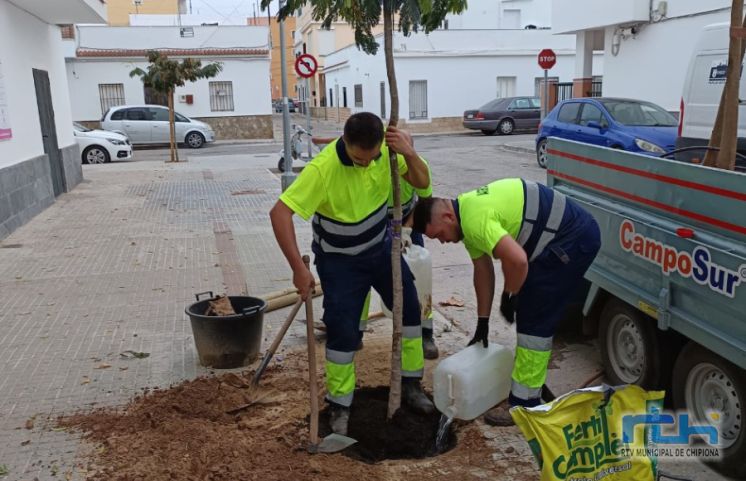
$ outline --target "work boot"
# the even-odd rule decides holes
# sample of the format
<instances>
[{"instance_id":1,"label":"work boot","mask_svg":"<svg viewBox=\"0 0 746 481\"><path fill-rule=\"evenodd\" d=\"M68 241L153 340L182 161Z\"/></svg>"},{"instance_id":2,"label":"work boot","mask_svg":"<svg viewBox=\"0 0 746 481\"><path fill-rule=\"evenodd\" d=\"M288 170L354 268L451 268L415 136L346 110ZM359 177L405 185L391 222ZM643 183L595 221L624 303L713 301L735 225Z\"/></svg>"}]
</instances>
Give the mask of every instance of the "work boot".
<instances>
[{"instance_id":1,"label":"work boot","mask_svg":"<svg viewBox=\"0 0 746 481\"><path fill-rule=\"evenodd\" d=\"M433 404L423 391L421 386L420 379L414 378L402 378L402 401L416 411L423 414L429 414L434 412L435 408Z\"/></svg>"},{"instance_id":2,"label":"work boot","mask_svg":"<svg viewBox=\"0 0 746 481\"><path fill-rule=\"evenodd\" d=\"M350 408L348 407L332 404L330 407L330 425L332 432L343 436L347 436L348 425L350 412Z\"/></svg>"},{"instance_id":3,"label":"work boot","mask_svg":"<svg viewBox=\"0 0 746 481\"><path fill-rule=\"evenodd\" d=\"M430 360L437 359L439 355L438 347L436 345L433 338L433 331L430 329L423 329L422 334L423 350L424 358Z\"/></svg>"},{"instance_id":4,"label":"work boot","mask_svg":"<svg viewBox=\"0 0 746 481\"><path fill-rule=\"evenodd\" d=\"M487 412L484 416L484 421L488 424L492 426L505 427L510 426L514 426L515 424L509 412L510 406L505 402Z\"/></svg>"}]
</instances>

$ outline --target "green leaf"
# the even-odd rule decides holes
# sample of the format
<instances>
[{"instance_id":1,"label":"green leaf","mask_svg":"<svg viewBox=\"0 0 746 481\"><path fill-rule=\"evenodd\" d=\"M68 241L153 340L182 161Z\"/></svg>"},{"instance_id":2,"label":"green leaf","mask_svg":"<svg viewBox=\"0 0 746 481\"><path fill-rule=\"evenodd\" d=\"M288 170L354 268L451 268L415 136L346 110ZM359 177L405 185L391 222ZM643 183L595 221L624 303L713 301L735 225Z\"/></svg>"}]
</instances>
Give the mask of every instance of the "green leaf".
<instances>
[{"instance_id":1,"label":"green leaf","mask_svg":"<svg viewBox=\"0 0 746 481\"><path fill-rule=\"evenodd\" d=\"M0 476L5 476L9 474L9 470L6 464L0 464Z\"/></svg>"}]
</instances>

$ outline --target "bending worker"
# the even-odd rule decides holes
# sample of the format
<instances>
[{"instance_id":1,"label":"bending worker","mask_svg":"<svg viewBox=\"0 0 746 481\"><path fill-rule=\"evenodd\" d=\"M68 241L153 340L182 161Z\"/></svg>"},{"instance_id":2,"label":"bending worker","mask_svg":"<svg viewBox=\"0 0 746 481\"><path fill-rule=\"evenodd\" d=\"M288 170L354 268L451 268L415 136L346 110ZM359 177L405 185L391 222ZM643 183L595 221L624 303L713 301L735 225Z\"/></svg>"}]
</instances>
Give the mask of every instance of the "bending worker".
<instances>
[{"instance_id":1,"label":"bending worker","mask_svg":"<svg viewBox=\"0 0 746 481\"><path fill-rule=\"evenodd\" d=\"M324 293L324 320L327 330L326 355L326 400L331 403L330 425L337 434L346 434L355 383L354 353L362 337L359 322L366 296L373 286L388 307L392 306L393 294L391 259L392 240L387 227L387 200L391 186L391 175L387 144L396 151L401 177L414 186L423 189L430 183L428 169L409 142L404 132L390 127L385 134L381 120L372 113L362 112L351 116L345 124L343 136L330 144L308 164L290 187L282 194L270 213L275 236L293 271L293 282L305 300L314 284L314 277L303 262L297 246L292 217L295 213L307 220L312 217L314 260ZM402 376L402 401L420 412L433 412L434 406L422 391L420 382L424 369L419 304L411 271L402 258L403 303Z\"/></svg>"},{"instance_id":2,"label":"bending worker","mask_svg":"<svg viewBox=\"0 0 746 481\"><path fill-rule=\"evenodd\" d=\"M473 262L478 321L475 335L469 344L481 341L486 348L495 284L493 258L500 259L504 278L504 289L501 296L500 311L507 321L517 325L517 345L508 405L532 407L542 403L541 394L546 377L554 333L565 308L600 248L600 230L594 218L571 199L543 185L526 180L514 178L495 181L474 191L462 194L456 199L433 198L420 200L414 211L414 228L441 242L463 242ZM505 405L486 413L485 422L502 426L514 424Z\"/></svg>"}]
</instances>

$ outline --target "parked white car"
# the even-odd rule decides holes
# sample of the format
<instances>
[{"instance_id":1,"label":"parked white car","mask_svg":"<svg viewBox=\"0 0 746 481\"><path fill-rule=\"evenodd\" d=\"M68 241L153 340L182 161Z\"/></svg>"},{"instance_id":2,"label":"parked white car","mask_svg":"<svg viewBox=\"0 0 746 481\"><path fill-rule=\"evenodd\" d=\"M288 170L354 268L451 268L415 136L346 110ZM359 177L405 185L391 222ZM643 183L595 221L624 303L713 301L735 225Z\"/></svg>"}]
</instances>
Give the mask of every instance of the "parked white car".
<instances>
[{"instance_id":1,"label":"parked white car","mask_svg":"<svg viewBox=\"0 0 746 481\"><path fill-rule=\"evenodd\" d=\"M96 130L90 129L74 121L73 126L73 132L81 153L81 159L83 163L92 164L108 163L113 159L132 159L132 145L126 136L113 132L102 130Z\"/></svg>"},{"instance_id":2,"label":"parked white car","mask_svg":"<svg viewBox=\"0 0 746 481\"><path fill-rule=\"evenodd\" d=\"M101 122L102 128L126 135L133 144L166 144L170 142L168 108L157 105L141 105L137 106L119 106L110 108L104 115ZM191 148L201 148L205 143L214 141L214 131L208 124L187 117L175 112L176 141L184 143Z\"/></svg>"}]
</instances>

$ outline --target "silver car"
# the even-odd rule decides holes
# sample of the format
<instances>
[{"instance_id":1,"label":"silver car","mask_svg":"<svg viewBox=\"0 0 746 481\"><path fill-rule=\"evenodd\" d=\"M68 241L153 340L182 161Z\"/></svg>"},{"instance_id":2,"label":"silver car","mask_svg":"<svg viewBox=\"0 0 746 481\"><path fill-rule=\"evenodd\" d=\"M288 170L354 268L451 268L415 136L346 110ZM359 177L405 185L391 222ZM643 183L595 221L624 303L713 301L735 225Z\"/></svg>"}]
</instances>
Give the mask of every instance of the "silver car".
<instances>
[{"instance_id":1,"label":"silver car","mask_svg":"<svg viewBox=\"0 0 746 481\"><path fill-rule=\"evenodd\" d=\"M106 130L120 133L128 137L133 144L162 144L170 142L168 108L158 105L140 105L136 106L119 106L110 108L104 115L101 122L101 127ZM206 143L214 141L215 134L212 128L206 123L175 113L175 129L177 142L182 142L191 148L200 148Z\"/></svg>"}]
</instances>

